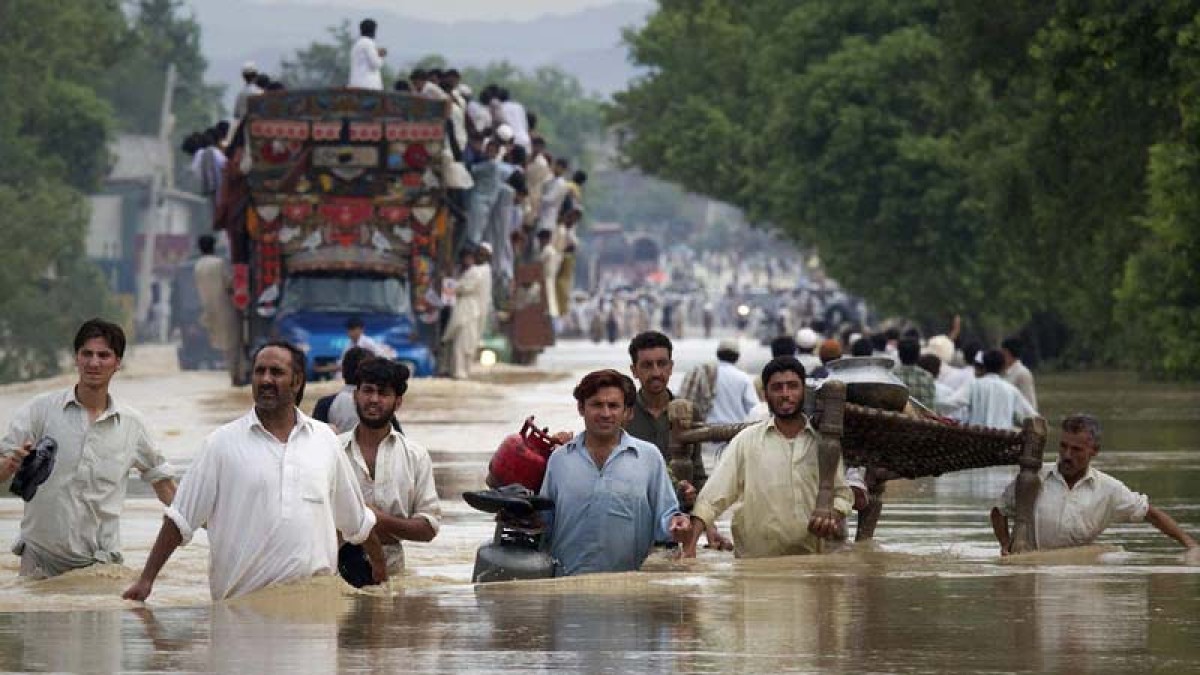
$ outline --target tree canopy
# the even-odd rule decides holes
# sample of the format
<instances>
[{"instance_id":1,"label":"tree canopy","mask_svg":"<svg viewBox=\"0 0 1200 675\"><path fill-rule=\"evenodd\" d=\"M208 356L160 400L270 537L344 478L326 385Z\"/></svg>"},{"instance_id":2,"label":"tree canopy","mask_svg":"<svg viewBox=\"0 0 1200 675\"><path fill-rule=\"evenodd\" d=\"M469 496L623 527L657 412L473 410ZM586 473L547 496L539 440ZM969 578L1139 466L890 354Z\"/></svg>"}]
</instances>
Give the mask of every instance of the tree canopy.
<instances>
[{"instance_id":1,"label":"tree canopy","mask_svg":"<svg viewBox=\"0 0 1200 675\"><path fill-rule=\"evenodd\" d=\"M1157 336L1158 353L1137 352L1138 365L1175 376L1200 374L1200 313L1198 200L1190 194L1200 162L1195 133L1200 11L1183 0L1088 3L1016 1L1000 5L944 0L663 0L644 28L625 34L633 60L648 73L617 96L612 118L629 132L623 150L628 160L650 173L732 203L819 250L828 272L881 308L940 326L955 312L970 317L994 338L1042 320L1065 324L1071 337L1060 357L1069 361L1104 363L1135 356L1129 345Z\"/></svg>"}]
</instances>

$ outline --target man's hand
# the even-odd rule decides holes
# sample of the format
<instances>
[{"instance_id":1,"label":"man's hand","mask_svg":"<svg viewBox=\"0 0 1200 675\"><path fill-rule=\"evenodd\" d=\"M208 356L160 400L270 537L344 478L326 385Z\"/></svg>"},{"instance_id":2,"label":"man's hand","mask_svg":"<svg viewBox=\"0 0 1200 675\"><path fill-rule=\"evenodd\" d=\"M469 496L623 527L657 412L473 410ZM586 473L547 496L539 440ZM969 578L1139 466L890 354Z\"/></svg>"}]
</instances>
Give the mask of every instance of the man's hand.
<instances>
[{"instance_id":1,"label":"man's hand","mask_svg":"<svg viewBox=\"0 0 1200 675\"><path fill-rule=\"evenodd\" d=\"M707 541L706 548L715 549L721 551L733 551L734 547L732 542L721 534L715 525L706 528L705 534Z\"/></svg>"},{"instance_id":2,"label":"man's hand","mask_svg":"<svg viewBox=\"0 0 1200 675\"><path fill-rule=\"evenodd\" d=\"M570 441L575 435L569 431L561 431L551 435L551 440L557 445L564 445Z\"/></svg>"},{"instance_id":3,"label":"man's hand","mask_svg":"<svg viewBox=\"0 0 1200 675\"><path fill-rule=\"evenodd\" d=\"M841 524L845 517L836 512L825 511L823 512L817 511L811 516L808 526L809 532L820 538L827 539L835 538L841 532Z\"/></svg>"},{"instance_id":4,"label":"man's hand","mask_svg":"<svg viewBox=\"0 0 1200 675\"><path fill-rule=\"evenodd\" d=\"M690 535L692 530L690 517L685 514L676 514L671 517L668 529L669 533L675 541L681 544L685 544L691 539Z\"/></svg>"},{"instance_id":5,"label":"man's hand","mask_svg":"<svg viewBox=\"0 0 1200 675\"><path fill-rule=\"evenodd\" d=\"M383 47L379 47L378 52L380 57L386 57L388 52L387 53L387 49Z\"/></svg>"},{"instance_id":6,"label":"man's hand","mask_svg":"<svg viewBox=\"0 0 1200 675\"><path fill-rule=\"evenodd\" d=\"M14 453L7 456L0 462L0 481L6 481L18 471L25 457L32 451L33 443L28 441L14 451Z\"/></svg>"},{"instance_id":7,"label":"man's hand","mask_svg":"<svg viewBox=\"0 0 1200 675\"><path fill-rule=\"evenodd\" d=\"M152 582L144 579L139 578L139 580L129 587L122 595L123 599L141 602L145 601L151 593L152 589Z\"/></svg>"},{"instance_id":8,"label":"man's hand","mask_svg":"<svg viewBox=\"0 0 1200 675\"><path fill-rule=\"evenodd\" d=\"M1000 546L1000 556L1003 557L1009 556L1011 553L1008 546Z\"/></svg>"},{"instance_id":9,"label":"man's hand","mask_svg":"<svg viewBox=\"0 0 1200 675\"><path fill-rule=\"evenodd\" d=\"M678 483L677 491L681 505L685 508L690 509L694 504L698 491L691 482L685 480Z\"/></svg>"}]
</instances>

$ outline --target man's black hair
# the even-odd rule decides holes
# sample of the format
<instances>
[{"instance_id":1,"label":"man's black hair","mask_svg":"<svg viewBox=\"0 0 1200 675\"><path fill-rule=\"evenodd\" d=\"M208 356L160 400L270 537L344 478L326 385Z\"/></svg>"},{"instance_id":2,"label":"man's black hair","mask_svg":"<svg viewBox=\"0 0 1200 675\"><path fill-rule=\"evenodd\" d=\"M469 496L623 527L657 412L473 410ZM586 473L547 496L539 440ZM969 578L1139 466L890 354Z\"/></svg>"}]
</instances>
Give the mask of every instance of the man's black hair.
<instances>
[{"instance_id":1,"label":"man's black hair","mask_svg":"<svg viewBox=\"0 0 1200 675\"><path fill-rule=\"evenodd\" d=\"M425 70L418 68L411 70L409 78L411 80L428 80L428 74Z\"/></svg>"},{"instance_id":2,"label":"man's black hair","mask_svg":"<svg viewBox=\"0 0 1200 675\"><path fill-rule=\"evenodd\" d=\"M864 337L860 337L851 344L851 356L871 356L874 351L874 346L870 338Z\"/></svg>"},{"instance_id":3,"label":"man's black hair","mask_svg":"<svg viewBox=\"0 0 1200 675\"><path fill-rule=\"evenodd\" d=\"M771 377L776 374L784 372L794 372L799 376L802 382L806 379L806 373L804 367L800 361L793 356L780 356L772 359L765 365L761 373L761 379L763 384L764 390L768 387Z\"/></svg>"},{"instance_id":4,"label":"man's black hair","mask_svg":"<svg viewBox=\"0 0 1200 675\"><path fill-rule=\"evenodd\" d=\"M793 356L796 354L798 347L795 339L790 336L779 336L772 340L770 346L772 357L789 356Z\"/></svg>"},{"instance_id":5,"label":"man's black hair","mask_svg":"<svg viewBox=\"0 0 1200 675\"><path fill-rule=\"evenodd\" d=\"M407 389L407 384L410 374L407 367L389 359L377 357L368 357L357 365L355 386L370 384L380 388L389 388L398 396L403 396Z\"/></svg>"},{"instance_id":6,"label":"man's black hair","mask_svg":"<svg viewBox=\"0 0 1200 675\"><path fill-rule=\"evenodd\" d=\"M718 349L717 354L716 353L718 360L728 363L734 364L740 359L740 352L726 349Z\"/></svg>"},{"instance_id":7,"label":"man's black hair","mask_svg":"<svg viewBox=\"0 0 1200 675\"><path fill-rule=\"evenodd\" d=\"M368 349L360 347L351 347L345 354L342 359L341 368L344 382L349 385L355 385L359 384L358 375L359 366L364 361L373 357L373 353Z\"/></svg>"},{"instance_id":8,"label":"man's black hair","mask_svg":"<svg viewBox=\"0 0 1200 675\"><path fill-rule=\"evenodd\" d=\"M346 330L351 330L357 328L361 329L365 327L365 325L361 317L357 316L352 316L347 320L346 325Z\"/></svg>"},{"instance_id":9,"label":"man's black hair","mask_svg":"<svg viewBox=\"0 0 1200 675\"><path fill-rule=\"evenodd\" d=\"M921 333L920 329L914 326L911 326L904 330L901 337L904 338L910 338L915 339L919 341L921 338Z\"/></svg>"},{"instance_id":10,"label":"man's black hair","mask_svg":"<svg viewBox=\"0 0 1200 675\"><path fill-rule=\"evenodd\" d=\"M1014 359L1022 359L1023 343L1019 337L1011 336L1001 342L1001 348L1009 352Z\"/></svg>"},{"instance_id":11,"label":"man's black hair","mask_svg":"<svg viewBox=\"0 0 1200 675\"><path fill-rule=\"evenodd\" d=\"M406 92L411 91L411 85L407 80L401 79L394 82L394 90Z\"/></svg>"},{"instance_id":12,"label":"man's black hair","mask_svg":"<svg viewBox=\"0 0 1200 675\"><path fill-rule=\"evenodd\" d=\"M117 324L98 318L92 318L81 325L76 334L73 341L74 351L78 352L88 340L99 338L103 339L118 358L123 358L126 345L126 337L122 328Z\"/></svg>"},{"instance_id":13,"label":"man's black hair","mask_svg":"<svg viewBox=\"0 0 1200 675\"><path fill-rule=\"evenodd\" d=\"M205 233L198 238L198 247L201 253L205 255L210 255L214 254L215 248L215 237Z\"/></svg>"},{"instance_id":14,"label":"man's black hair","mask_svg":"<svg viewBox=\"0 0 1200 675\"><path fill-rule=\"evenodd\" d=\"M374 38L376 34L377 24L373 19L368 18L361 21L359 25L361 35L368 37Z\"/></svg>"},{"instance_id":15,"label":"man's black hair","mask_svg":"<svg viewBox=\"0 0 1200 675\"><path fill-rule=\"evenodd\" d=\"M259 72L256 76L254 81L257 86L265 91L270 87L272 81L268 74Z\"/></svg>"},{"instance_id":16,"label":"man's black hair","mask_svg":"<svg viewBox=\"0 0 1200 675\"><path fill-rule=\"evenodd\" d=\"M668 352L668 356L671 357L673 353L673 345L669 337L662 333L657 331L645 331L637 335L630 341L628 350L632 364L637 364L637 353L645 349L661 348L666 348Z\"/></svg>"},{"instance_id":17,"label":"man's black hair","mask_svg":"<svg viewBox=\"0 0 1200 675\"><path fill-rule=\"evenodd\" d=\"M868 337L874 351L882 352L886 351L887 343L889 339L886 333L874 333Z\"/></svg>"},{"instance_id":18,"label":"man's black hair","mask_svg":"<svg viewBox=\"0 0 1200 675\"><path fill-rule=\"evenodd\" d=\"M523 145L514 145L509 152L509 163L516 165L524 165L527 160L527 152Z\"/></svg>"},{"instance_id":19,"label":"man's black hair","mask_svg":"<svg viewBox=\"0 0 1200 675\"><path fill-rule=\"evenodd\" d=\"M910 338L905 338L899 341L897 349L899 359L902 365L916 365L920 355L920 344L916 339Z\"/></svg>"},{"instance_id":20,"label":"man's black hair","mask_svg":"<svg viewBox=\"0 0 1200 675\"><path fill-rule=\"evenodd\" d=\"M933 354L923 354L918 359L917 363L919 367L927 371L936 379L940 372L941 362L940 358Z\"/></svg>"},{"instance_id":21,"label":"man's black hair","mask_svg":"<svg viewBox=\"0 0 1200 675\"><path fill-rule=\"evenodd\" d=\"M993 373L998 374L1002 373L1005 363L1005 359L1003 353L999 350L992 350L984 351L983 360L983 367L986 373L991 374Z\"/></svg>"},{"instance_id":22,"label":"man's black hair","mask_svg":"<svg viewBox=\"0 0 1200 675\"><path fill-rule=\"evenodd\" d=\"M496 97L502 102L508 102L510 99L510 94L508 89L501 87L496 90Z\"/></svg>"},{"instance_id":23,"label":"man's black hair","mask_svg":"<svg viewBox=\"0 0 1200 675\"><path fill-rule=\"evenodd\" d=\"M586 183L588 179L588 175L585 171L581 170L577 170L572 177L572 181L578 185L582 187Z\"/></svg>"},{"instance_id":24,"label":"man's black hair","mask_svg":"<svg viewBox=\"0 0 1200 675\"><path fill-rule=\"evenodd\" d=\"M900 330L896 327L892 327L883 332L884 337L886 341L898 341L901 336Z\"/></svg>"}]
</instances>

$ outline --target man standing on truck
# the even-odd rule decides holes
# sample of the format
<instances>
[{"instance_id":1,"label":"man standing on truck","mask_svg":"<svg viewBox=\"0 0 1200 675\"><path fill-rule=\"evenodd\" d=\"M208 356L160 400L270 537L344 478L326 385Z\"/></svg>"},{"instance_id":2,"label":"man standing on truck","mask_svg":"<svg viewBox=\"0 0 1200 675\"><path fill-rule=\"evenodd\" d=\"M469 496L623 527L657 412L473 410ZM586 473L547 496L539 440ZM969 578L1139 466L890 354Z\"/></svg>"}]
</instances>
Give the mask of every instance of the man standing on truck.
<instances>
[{"instance_id":1,"label":"man standing on truck","mask_svg":"<svg viewBox=\"0 0 1200 675\"><path fill-rule=\"evenodd\" d=\"M387 53L386 49L378 47L375 42L377 23L371 19L366 19L359 23L361 36L352 47L350 54L350 70L348 87L353 88L383 90L382 74L383 60Z\"/></svg>"}]
</instances>

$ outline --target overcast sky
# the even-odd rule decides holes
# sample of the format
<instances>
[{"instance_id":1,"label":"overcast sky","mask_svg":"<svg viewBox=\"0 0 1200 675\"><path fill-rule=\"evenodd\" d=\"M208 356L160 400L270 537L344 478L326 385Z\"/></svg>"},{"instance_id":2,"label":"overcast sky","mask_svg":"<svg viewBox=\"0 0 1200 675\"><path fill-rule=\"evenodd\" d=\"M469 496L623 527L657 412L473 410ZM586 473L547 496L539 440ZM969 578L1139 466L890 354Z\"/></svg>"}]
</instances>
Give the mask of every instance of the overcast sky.
<instances>
[{"instance_id":1,"label":"overcast sky","mask_svg":"<svg viewBox=\"0 0 1200 675\"><path fill-rule=\"evenodd\" d=\"M357 9L368 11L372 8L380 8L422 19L448 22L471 19L496 20L504 19L527 20L546 14L565 14L592 7L614 4L620 0L251 0L263 4L286 3L300 3L332 7L342 11ZM650 5L653 0L624 0Z\"/></svg>"}]
</instances>

